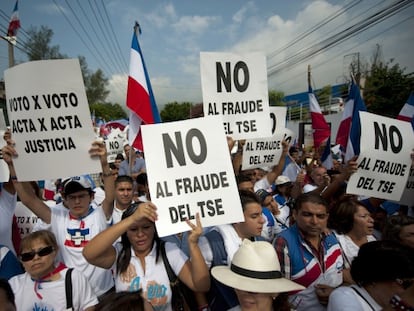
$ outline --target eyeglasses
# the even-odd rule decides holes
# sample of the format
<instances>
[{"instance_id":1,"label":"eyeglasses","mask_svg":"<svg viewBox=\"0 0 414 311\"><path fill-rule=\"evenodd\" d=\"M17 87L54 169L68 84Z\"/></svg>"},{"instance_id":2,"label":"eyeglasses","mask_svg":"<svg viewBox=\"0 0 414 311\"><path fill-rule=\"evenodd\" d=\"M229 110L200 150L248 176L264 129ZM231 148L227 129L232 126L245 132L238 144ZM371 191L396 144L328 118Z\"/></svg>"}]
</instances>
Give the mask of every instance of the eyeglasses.
<instances>
[{"instance_id":1,"label":"eyeglasses","mask_svg":"<svg viewBox=\"0 0 414 311\"><path fill-rule=\"evenodd\" d=\"M66 200L71 201L75 201L79 199L80 201L87 198L88 197L90 197L90 194L88 193L84 193L86 194L74 195L68 195L66 196Z\"/></svg>"},{"instance_id":2,"label":"eyeglasses","mask_svg":"<svg viewBox=\"0 0 414 311\"><path fill-rule=\"evenodd\" d=\"M42 248L37 251L33 251L20 254L20 257L21 261L25 262L30 261L34 259L35 255L38 255L39 257L43 257L48 255L52 253L54 251L54 247L52 246L47 246L43 248Z\"/></svg>"}]
</instances>

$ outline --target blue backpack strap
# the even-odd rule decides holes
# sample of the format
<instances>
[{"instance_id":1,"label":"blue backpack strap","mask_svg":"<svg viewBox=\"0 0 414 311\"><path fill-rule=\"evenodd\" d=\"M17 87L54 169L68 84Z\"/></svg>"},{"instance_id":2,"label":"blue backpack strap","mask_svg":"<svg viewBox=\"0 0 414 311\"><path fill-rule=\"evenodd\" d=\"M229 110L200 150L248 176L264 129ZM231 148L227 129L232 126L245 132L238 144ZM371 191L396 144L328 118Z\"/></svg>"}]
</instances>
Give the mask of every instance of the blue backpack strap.
<instances>
[{"instance_id":1,"label":"blue backpack strap","mask_svg":"<svg viewBox=\"0 0 414 311\"><path fill-rule=\"evenodd\" d=\"M211 286L207 296L210 310L215 311L227 310L239 304L236 294L233 288L227 286L219 282L215 279L211 277ZM224 245L224 241L220 233L216 230L212 230L205 234L208 241L213 254L213 259L211 267L223 265L227 265L227 253Z\"/></svg>"}]
</instances>

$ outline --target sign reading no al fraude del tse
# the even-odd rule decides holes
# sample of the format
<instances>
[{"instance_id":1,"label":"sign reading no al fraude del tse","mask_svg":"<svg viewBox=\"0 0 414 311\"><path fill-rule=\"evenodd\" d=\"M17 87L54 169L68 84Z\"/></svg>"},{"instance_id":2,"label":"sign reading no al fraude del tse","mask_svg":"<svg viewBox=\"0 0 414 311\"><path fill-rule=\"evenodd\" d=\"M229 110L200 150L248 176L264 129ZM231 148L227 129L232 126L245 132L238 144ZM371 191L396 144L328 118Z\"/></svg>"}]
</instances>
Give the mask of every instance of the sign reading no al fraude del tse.
<instances>
[{"instance_id":1,"label":"sign reading no al fraude del tse","mask_svg":"<svg viewBox=\"0 0 414 311\"><path fill-rule=\"evenodd\" d=\"M407 182L410 172L412 160L410 154L414 146L414 134L410 123L377 115L366 112L360 112L361 128L360 154L358 158L358 170L350 178L347 188L348 193L356 194L385 199L386 200L399 201L407 186Z\"/></svg>"},{"instance_id":2,"label":"sign reading no al fraude del tse","mask_svg":"<svg viewBox=\"0 0 414 311\"><path fill-rule=\"evenodd\" d=\"M221 117L215 116L207 116L207 117L174 122L146 125L141 127L146 160L146 165L151 201L157 206L158 218L156 224L159 235L163 236L191 230L184 220L188 219L195 223L195 215L199 212L203 227L244 221L243 214L225 134L223 130Z\"/></svg>"},{"instance_id":3,"label":"sign reading no al fraude del tse","mask_svg":"<svg viewBox=\"0 0 414 311\"><path fill-rule=\"evenodd\" d=\"M268 90L267 77L266 60L264 55L256 52L243 54L225 53L200 52L200 65L203 99L204 115L221 115L226 135L231 137L236 140L254 138L267 137L272 135L270 125L268 121L269 115Z\"/></svg>"},{"instance_id":4,"label":"sign reading no al fraude del tse","mask_svg":"<svg viewBox=\"0 0 414 311\"><path fill-rule=\"evenodd\" d=\"M13 138L18 156L14 161L17 177L22 181L49 179L92 173L96 173L101 171L99 159L92 159L88 152L95 137L92 124L82 76L78 59L64 59L60 60L51 60L37 61L20 64L5 71L6 103Z\"/></svg>"}]
</instances>

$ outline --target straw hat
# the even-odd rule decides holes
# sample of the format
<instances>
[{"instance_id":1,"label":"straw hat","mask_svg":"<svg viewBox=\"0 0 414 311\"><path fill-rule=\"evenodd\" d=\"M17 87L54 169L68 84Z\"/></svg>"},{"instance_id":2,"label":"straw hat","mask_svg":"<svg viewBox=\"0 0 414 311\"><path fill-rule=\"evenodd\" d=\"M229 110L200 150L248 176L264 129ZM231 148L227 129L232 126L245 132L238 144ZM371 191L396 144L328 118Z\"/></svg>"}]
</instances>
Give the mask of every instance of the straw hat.
<instances>
[{"instance_id":1,"label":"straw hat","mask_svg":"<svg viewBox=\"0 0 414 311\"><path fill-rule=\"evenodd\" d=\"M240 247L234 255L230 267L226 266L217 266L212 268L211 272L214 278L226 285L236 289L257 293L276 293L303 290L305 287L283 277L280 270L280 264L276 252L271 244L265 241L257 241L253 242L247 239L245 239Z\"/></svg>"}]
</instances>

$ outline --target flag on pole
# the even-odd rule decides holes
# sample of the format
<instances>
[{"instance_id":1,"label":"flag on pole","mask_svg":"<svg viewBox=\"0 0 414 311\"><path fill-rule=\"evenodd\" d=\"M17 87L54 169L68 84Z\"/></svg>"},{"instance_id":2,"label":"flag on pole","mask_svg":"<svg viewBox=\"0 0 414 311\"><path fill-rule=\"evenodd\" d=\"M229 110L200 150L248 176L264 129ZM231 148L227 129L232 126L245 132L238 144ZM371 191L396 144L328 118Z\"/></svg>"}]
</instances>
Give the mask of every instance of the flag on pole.
<instances>
[{"instance_id":1,"label":"flag on pole","mask_svg":"<svg viewBox=\"0 0 414 311\"><path fill-rule=\"evenodd\" d=\"M414 92L412 91L407 101L407 102L402 108L397 117L397 119L409 122L411 122L413 128L414 130Z\"/></svg>"},{"instance_id":2,"label":"flag on pole","mask_svg":"<svg viewBox=\"0 0 414 311\"><path fill-rule=\"evenodd\" d=\"M367 111L365 104L361 96L359 87L352 81L349 93L348 100L346 101L342 118L337 134L336 139L336 144L339 144L344 155L344 159L346 162L356 155L359 155L360 151L360 145L361 127L360 122L359 111Z\"/></svg>"},{"instance_id":3,"label":"flag on pole","mask_svg":"<svg viewBox=\"0 0 414 311\"><path fill-rule=\"evenodd\" d=\"M319 152L321 161L324 167L331 169L333 165L332 157L330 147L330 140L331 130L329 125L326 121L322 112L320 106L314 93L311 86L309 84L308 98L309 96L309 104L311 115L313 134L315 152Z\"/></svg>"},{"instance_id":4,"label":"flag on pole","mask_svg":"<svg viewBox=\"0 0 414 311\"><path fill-rule=\"evenodd\" d=\"M148 73L145 64L142 52L139 43L137 35L137 30L140 34L140 28L137 22L135 24L132 42L130 60L130 71L128 80L127 97L126 101L127 106L130 110L129 127L129 131L128 136L130 145L139 150L143 151L142 138L140 128L141 124L147 124L160 123L161 119L158 110L153 94Z\"/></svg>"},{"instance_id":5,"label":"flag on pole","mask_svg":"<svg viewBox=\"0 0 414 311\"><path fill-rule=\"evenodd\" d=\"M18 0L16 0L16 2L11 17L8 28L7 35L9 37L14 37L17 35L17 31L20 27L20 23L18 11Z\"/></svg>"}]
</instances>

